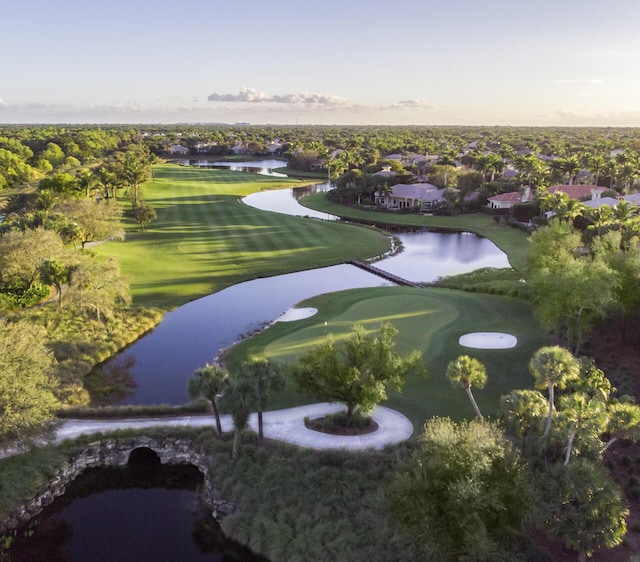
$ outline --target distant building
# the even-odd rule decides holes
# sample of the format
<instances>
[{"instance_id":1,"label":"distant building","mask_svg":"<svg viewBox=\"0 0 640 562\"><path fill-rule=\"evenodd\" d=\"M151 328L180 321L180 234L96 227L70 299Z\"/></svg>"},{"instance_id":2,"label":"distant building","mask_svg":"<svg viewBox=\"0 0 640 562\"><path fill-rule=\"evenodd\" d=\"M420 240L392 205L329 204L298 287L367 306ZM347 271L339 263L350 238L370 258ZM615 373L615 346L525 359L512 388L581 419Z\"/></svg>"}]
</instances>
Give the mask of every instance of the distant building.
<instances>
[{"instance_id":1,"label":"distant building","mask_svg":"<svg viewBox=\"0 0 640 562\"><path fill-rule=\"evenodd\" d=\"M189 149L183 146L175 144L171 144L173 145L170 145L168 151L170 155L188 155L190 151L189 150Z\"/></svg>"},{"instance_id":2,"label":"distant building","mask_svg":"<svg viewBox=\"0 0 640 562\"><path fill-rule=\"evenodd\" d=\"M388 209L398 209L420 207L429 209L437 207L448 202L443 195L444 190L440 189L436 186L428 183L419 183L417 184L397 184L389 188L389 190L380 190L375 193L375 200L376 204Z\"/></svg>"},{"instance_id":3,"label":"distant building","mask_svg":"<svg viewBox=\"0 0 640 562\"><path fill-rule=\"evenodd\" d=\"M511 209L515 204L533 201L534 198L530 188L526 187L522 192L510 192L497 195L488 198L488 207L495 209Z\"/></svg>"},{"instance_id":4,"label":"distant building","mask_svg":"<svg viewBox=\"0 0 640 562\"><path fill-rule=\"evenodd\" d=\"M600 197L605 190L604 188L594 185L577 185L557 185L548 188L547 193L552 194L559 192L563 192L567 194L570 199L574 199L579 201L583 201Z\"/></svg>"}]
</instances>

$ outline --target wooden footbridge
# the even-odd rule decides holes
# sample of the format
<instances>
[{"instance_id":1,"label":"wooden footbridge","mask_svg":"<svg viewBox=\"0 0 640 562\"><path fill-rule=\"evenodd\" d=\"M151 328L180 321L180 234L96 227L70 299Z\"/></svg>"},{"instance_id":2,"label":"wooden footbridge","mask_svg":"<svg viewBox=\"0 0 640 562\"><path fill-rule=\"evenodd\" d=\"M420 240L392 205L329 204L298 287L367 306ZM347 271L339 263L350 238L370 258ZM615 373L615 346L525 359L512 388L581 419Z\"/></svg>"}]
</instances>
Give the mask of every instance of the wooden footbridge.
<instances>
[{"instance_id":1,"label":"wooden footbridge","mask_svg":"<svg viewBox=\"0 0 640 562\"><path fill-rule=\"evenodd\" d=\"M352 265L369 272L382 278L402 286L407 286L411 287L422 288L423 285L405 279L359 260L353 260L349 262Z\"/></svg>"}]
</instances>

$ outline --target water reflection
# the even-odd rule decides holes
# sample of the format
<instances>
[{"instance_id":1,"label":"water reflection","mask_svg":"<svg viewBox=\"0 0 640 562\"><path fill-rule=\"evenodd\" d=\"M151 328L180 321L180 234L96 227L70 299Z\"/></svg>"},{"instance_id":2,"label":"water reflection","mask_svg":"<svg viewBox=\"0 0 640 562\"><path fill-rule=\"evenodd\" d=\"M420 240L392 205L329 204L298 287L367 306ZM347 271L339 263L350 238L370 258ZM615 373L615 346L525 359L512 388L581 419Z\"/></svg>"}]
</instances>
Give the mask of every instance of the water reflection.
<instances>
[{"instance_id":1,"label":"water reflection","mask_svg":"<svg viewBox=\"0 0 640 562\"><path fill-rule=\"evenodd\" d=\"M232 171L237 171L275 177L289 177L285 174L273 170L275 169L285 167L288 162L276 159L255 161L237 162L227 162L213 161L206 159L186 159L176 161L178 164L202 168L224 169L228 169Z\"/></svg>"},{"instance_id":2,"label":"water reflection","mask_svg":"<svg viewBox=\"0 0 640 562\"><path fill-rule=\"evenodd\" d=\"M188 561L267 561L240 545L227 539L200 499L198 491L203 479L194 466L139 466L122 469L88 469L67 487L65 495L58 498L33 521L21 529L10 551L13 560L53 562L116 560L120 562L150 560L159 562Z\"/></svg>"},{"instance_id":3,"label":"water reflection","mask_svg":"<svg viewBox=\"0 0 640 562\"><path fill-rule=\"evenodd\" d=\"M167 315L154 331L142 338L106 364L108 369L112 361L119 361L128 356L136 358L129 371L136 381L136 387L121 403L126 404L181 404L188 400L186 387L193 370L212 360L220 351L236 342L240 338L273 321L285 311L302 300L321 294L353 288L369 287L390 284L380 278L349 265L341 265L251 281L237 285L185 305ZM375 263L376 267L417 283L429 283L443 276L468 272L484 267L507 268L509 264L506 255L489 240L467 233L439 233L422 230L397 234L402 244L402 252ZM253 194L243 199L246 204L268 211L332 220L336 217L305 208L297 202L300 197L311 192L326 191L330 187L326 182L309 187L265 191ZM277 159L250 163L266 169L284 164Z\"/></svg>"}]
</instances>

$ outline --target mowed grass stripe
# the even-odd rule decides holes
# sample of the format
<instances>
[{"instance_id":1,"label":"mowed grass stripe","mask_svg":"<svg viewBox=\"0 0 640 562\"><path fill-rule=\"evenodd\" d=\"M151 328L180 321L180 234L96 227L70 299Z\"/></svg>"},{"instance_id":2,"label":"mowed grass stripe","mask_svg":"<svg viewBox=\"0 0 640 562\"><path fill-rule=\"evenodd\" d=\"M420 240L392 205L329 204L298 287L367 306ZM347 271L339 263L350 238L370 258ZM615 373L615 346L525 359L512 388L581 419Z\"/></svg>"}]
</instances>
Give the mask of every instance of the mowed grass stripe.
<instances>
[{"instance_id":1,"label":"mowed grass stripe","mask_svg":"<svg viewBox=\"0 0 640 562\"><path fill-rule=\"evenodd\" d=\"M154 180L143 188L144 199L157 210L158 218L142 233L132 221L127 222L127 238L125 242L110 242L95 248L99 253L115 255L130 282L134 303L168 310L186 302L245 280L337 264L354 259L378 255L388 248L389 242L382 234L350 225L317 221L257 210L242 204L239 199L255 191L300 185L299 181L220 170L205 170L169 165L154 167Z\"/></svg>"}]
</instances>

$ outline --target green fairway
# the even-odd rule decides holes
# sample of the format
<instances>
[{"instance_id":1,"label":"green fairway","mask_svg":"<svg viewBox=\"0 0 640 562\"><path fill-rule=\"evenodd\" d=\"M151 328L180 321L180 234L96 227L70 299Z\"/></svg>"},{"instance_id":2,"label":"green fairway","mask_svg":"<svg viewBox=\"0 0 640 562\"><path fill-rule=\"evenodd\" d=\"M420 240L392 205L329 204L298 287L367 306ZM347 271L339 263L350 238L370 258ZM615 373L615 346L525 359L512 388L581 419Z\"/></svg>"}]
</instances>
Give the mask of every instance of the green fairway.
<instances>
[{"instance_id":1,"label":"green fairway","mask_svg":"<svg viewBox=\"0 0 640 562\"><path fill-rule=\"evenodd\" d=\"M398 344L402 354L418 348L422 352L430 374L425 379L411 378L401 393L392 395L386 405L405 413L418 428L431 416L449 416L457 419L474 416L472 407L463 388L453 388L445 376L447 363L459 355L466 354L476 357L486 365L489 378L486 389L473 391L483 415L495 415L499 396L515 388L532 387L532 379L528 372L527 364L533 352L546 343L533 319L530 305L522 301L504 297L471 294L443 289L421 289L402 287L380 287L352 290L315 297L299 305L318 308L316 316L296 321L277 323L263 332L239 344L226 357L227 366L233 371L244 358L256 354L263 354L283 364L292 364L303 351L323 341L326 332L338 339L347 335L354 323L363 323L368 330L377 330L382 322L392 322L399 331ZM518 345L513 349L491 350L471 349L460 346L458 340L461 335L474 331L506 332L517 337ZM271 406L275 409L314 401L300 396L291 383L285 392L275 394Z\"/></svg>"},{"instance_id":2,"label":"green fairway","mask_svg":"<svg viewBox=\"0 0 640 562\"><path fill-rule=\"evenodd\" d=\"M116 256L124 273L130 280L134 303L169 310L186 302L249 279L338 264L353 259L379 255L389 248L389 239L373 229L261 211L240 203L240 198L256 191L304 185L301 181L222 170L207 170L174 165L162 165L154 168L154 179L143 188L145 201L156 209L158 218L142 233L133 222L128 223L126 241L113 241L96 247L98 252Z\"/></svg>"},{"instance_id":3,"label":"green fairway","mask_svg":"<svg viewBox=\"0 0 640 562\"><path fill-rule=\"evenodd\" d=\"M404 226L415 226L442 229L466 230L490 239L502 250L507 254L510 263L514 269L522 271L526 268L528 249L529 244L527 242L528 234L513 228L501 221L498 225L491 216L480 213L449 216L430 216L415 214L403 214L388 212L377 212L354 208L329 201L324 193L320 193L305 197L300 200L301 204L318 211L373 224L392 224Z\"/></svg>"}]
</instances>

